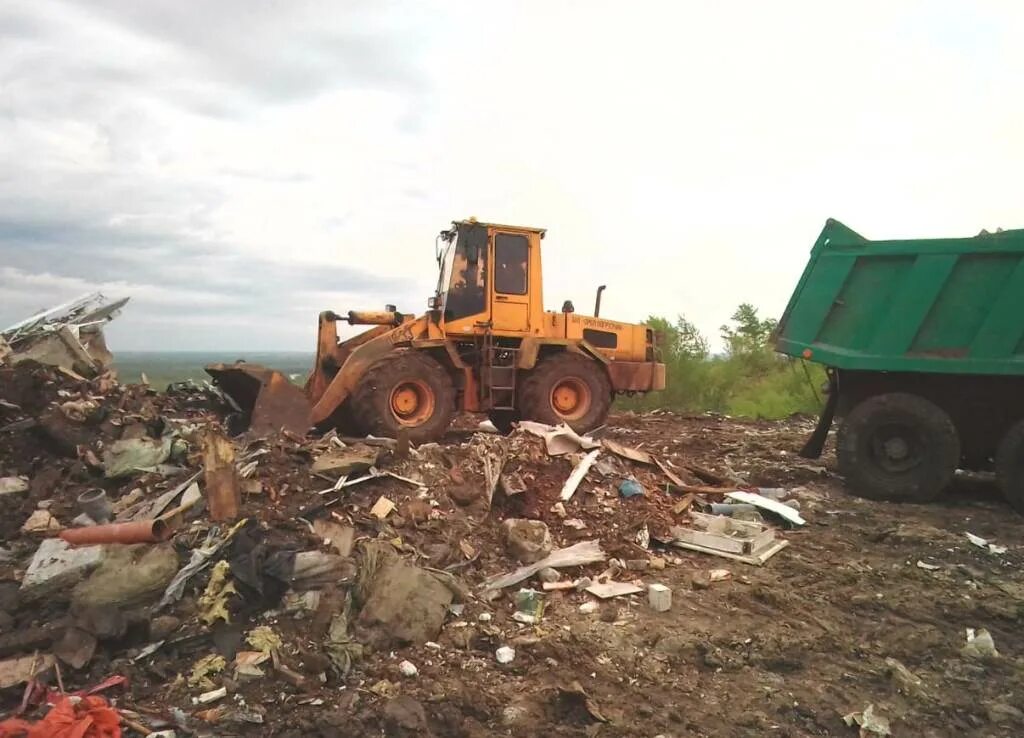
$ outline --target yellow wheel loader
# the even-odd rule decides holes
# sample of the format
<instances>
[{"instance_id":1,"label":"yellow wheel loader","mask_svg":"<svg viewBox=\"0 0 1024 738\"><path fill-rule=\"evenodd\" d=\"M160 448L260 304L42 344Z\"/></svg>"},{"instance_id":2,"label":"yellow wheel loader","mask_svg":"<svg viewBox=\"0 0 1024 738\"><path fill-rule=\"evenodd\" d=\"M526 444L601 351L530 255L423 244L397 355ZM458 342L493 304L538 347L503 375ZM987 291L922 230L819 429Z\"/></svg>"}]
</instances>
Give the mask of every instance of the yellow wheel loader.
<instances>
[{"instance_id":1,"label":"yellow wheel loader","mask_svg":"<svg viewBox=\"0 0 1024 738\"><path fill-rule=\"evenodd\" d=\"M484 223L472 219L457 222L439 234L436 244L440 276L427 313L419 317L400 313L391 305L381 312L351 311L344 315L329 311L320 314L316 361L303 391L278 372L247 363L210 365L207 370L245 417L254 433L336 427L351 433L395 437L402 431L415 443L441 438L457 410L485 413L503 431L520 418L555 424L565 422L581 433L603 424L615 394L648 392L665 388L665 365L659 362L654 331L650 327L600 318L602 286L598 288L593 317L578 315L567 301L560 312L543 310L541 243L546 230ZM338 339L337 322L375 326L343 342Z\"/></svg>"}]
</instances>

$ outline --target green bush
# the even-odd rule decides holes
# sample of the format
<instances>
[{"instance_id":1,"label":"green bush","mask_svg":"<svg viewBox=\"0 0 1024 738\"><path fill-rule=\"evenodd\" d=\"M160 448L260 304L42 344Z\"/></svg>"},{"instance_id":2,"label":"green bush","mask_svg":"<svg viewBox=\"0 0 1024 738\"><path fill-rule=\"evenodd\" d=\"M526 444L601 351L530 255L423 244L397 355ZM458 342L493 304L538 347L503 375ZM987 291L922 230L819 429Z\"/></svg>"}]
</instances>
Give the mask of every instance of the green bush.
<instances>
[{"instance_id":1,"label":"green bush","mask_svg":"<svg viewBox=\"0 0 1024 738\"><path fill-rule=\"evenodd\" d=\"M753 305L744 304L732 315L732 325L722 325L722 338L727 350L723 356L710 356L707 341L691 323L680 315L674 323L652 315L646 322L661 335L662 359L666 363L667 387L665 391L619 401L618 406L624 409L644 410L664 408L687 412L714 411L734 416L767 419L779 419L798 413L816 414L821 408L820 388L826 380L824 369L820 365L809 364L776 354L771 348L771 336L776 326L775 320L759 318Z\"/></svg>"}]
</instances>

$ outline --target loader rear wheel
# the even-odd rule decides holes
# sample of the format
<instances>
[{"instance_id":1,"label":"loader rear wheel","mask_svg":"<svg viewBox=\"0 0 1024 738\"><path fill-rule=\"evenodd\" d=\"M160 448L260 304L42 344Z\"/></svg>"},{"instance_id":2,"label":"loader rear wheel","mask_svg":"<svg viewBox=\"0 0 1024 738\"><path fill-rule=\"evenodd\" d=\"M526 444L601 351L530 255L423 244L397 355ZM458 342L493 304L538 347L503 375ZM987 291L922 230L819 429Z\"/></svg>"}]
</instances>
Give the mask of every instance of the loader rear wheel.
<instances>
[{"instance_id":1,"label":"loader rear wheel","mask_svg":"<svg viewBox=\"0 0 1024 738\"><path fill-rule=\"evenodd\" d=\"M1020 421L1010 428L1000 443L996 453L995 461L996 475L1004 496L1013 508L1020 514L1024 515L1024 421Z\"/></svg>"},{"instance_id":2,"label":"loader rear wheel","mask_svg":"<svg viewBox=\"0 0 1024 738\"><path fill-rule=\"evenodd\" d=\"M839 470L853 492L861 497L907 502L925 502L935 498L951 481L960 460L960 442L955 426L946 412L933 403L919 396L906 393L889 393L872 397L858 404L846 417L837 434L837 453Z\"/></svg>"},{"instance_id":3,"label":"loader rear wheel","mask_svg":"<svg viewBox=\"0 0 1024 738\"><path fill-rule=\"evenodd\" d=\"M607 417L612 401L612 387L607 375L597 361L578 354L565 352L551 356L541 361L523 380L520 390L520 410L524 418L555 425L565 423L578 432L588 431L602 424Z\"/></svg>"},{"instance_id":4,"label":"loader rear wheel","mask_svg":"<svg viewBox=\"0 0 1024 738\"><path fill-rule=\"evenodd\" d=\"M405 430L411 442L418 443L439 439L446 431L454 414L455 404L455 391L450 376L438 362L426 354L406 352L383 359L370 367L360 381L352 395L349 404L350 414L358 432L395 438L401 430Z\"/></svg>"}]
</instances>

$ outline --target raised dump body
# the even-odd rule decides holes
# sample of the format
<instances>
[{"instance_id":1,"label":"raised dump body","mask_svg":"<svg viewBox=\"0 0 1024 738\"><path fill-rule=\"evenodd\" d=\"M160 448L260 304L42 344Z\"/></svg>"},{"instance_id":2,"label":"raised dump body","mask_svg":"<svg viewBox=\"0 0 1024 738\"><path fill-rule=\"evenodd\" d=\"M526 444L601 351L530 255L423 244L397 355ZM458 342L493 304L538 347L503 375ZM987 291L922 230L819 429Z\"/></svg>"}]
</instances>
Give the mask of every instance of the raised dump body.
<instances>
[{"instance_id":1,"label":"raised dump body","mask_svg":"<svg viewBox=\"0 0 1024 738\"><path fill-rule=\"evenodd\" d=\"M791 356L808 358L833 367L852 370L1024 375L1024 229L984 234L969 238L881 241L870 241L830 218L817 241L803 275L792 296L778 330L778 350Z\"/></svg>"},{"instance_id":2,"label":"raised dump body","mask_svg":"<svg viewBox=\"0 0 1024 738\"><path fill-rule=\"evenodd\" d=\"M779 352L825 364L830 374L830 397L816 436L804 451L819 453L834 413L844 419L836 437L841 472L856 491L868 496L919 499L932 497L948 485L956 468L995 469L1011 502L1024 511L1024 230L1009 230L963 238L871 241L830 218L815 243L809 261L779 324L776 347Z\"/></svg>"}]
</instances>

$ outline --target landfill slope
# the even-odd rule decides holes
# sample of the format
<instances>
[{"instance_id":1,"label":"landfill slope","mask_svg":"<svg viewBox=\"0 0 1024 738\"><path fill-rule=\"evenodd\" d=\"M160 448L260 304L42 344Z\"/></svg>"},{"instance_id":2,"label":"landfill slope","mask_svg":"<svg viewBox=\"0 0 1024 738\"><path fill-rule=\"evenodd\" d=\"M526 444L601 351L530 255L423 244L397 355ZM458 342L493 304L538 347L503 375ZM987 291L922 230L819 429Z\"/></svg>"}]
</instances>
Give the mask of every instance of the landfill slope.
<instances>
[{"instance_id":1,"label":"landfill slope","mask_svg":"<svg viewBox=\"0 0 1024 738\"><path fill-rule=\"evenodd\" d=\"M522 428L507 438L478 430L476 418L462 418L442 442L405 450L393 441L289 436L231 438L234 472L216 481L205 474L208 433L223 434L226 408L212 388L186 384L169 394L141 385L120 385L108 374L88 380L30 362L0 368L0 472L3 507L0 582L0 709L33 723L65 692L91 688L119 714L125 736L170 729L178 735L346 736L350 735L523 736L856 736L844 716L883 716L895 736L992 736L1021 734L1024 661L1021 522L985 483L961 480L957 494L931 506L895 505L853 498L833 474L833 461L809 464L796 455L814 419L766 423L662 412L614 415L590 447L552 456L544 439ZM789 544L758 566L674 546L677 527L690 527L732 488L774 492L798 509L806 525L789 528L773 513L744 514ZM39 546L60 547L58 534L80 515L79 494L104 489L119 522L165 516L173 532L167 542L111 543L102 554L68 553L78 562L57 587L36 586ZM600 549L603 560L538 572L506 588L488 591L484 584L570 546ZM216 484L238 495L238 515L214 522L209 499ZM585 586L635 583L639 593L598 599ZM671 589L670 606L660 613L648 601L647 586L656 582ZM562 492L575 467L595 449L598 453L567 500Z\"/></svg>"}]
</instances>

